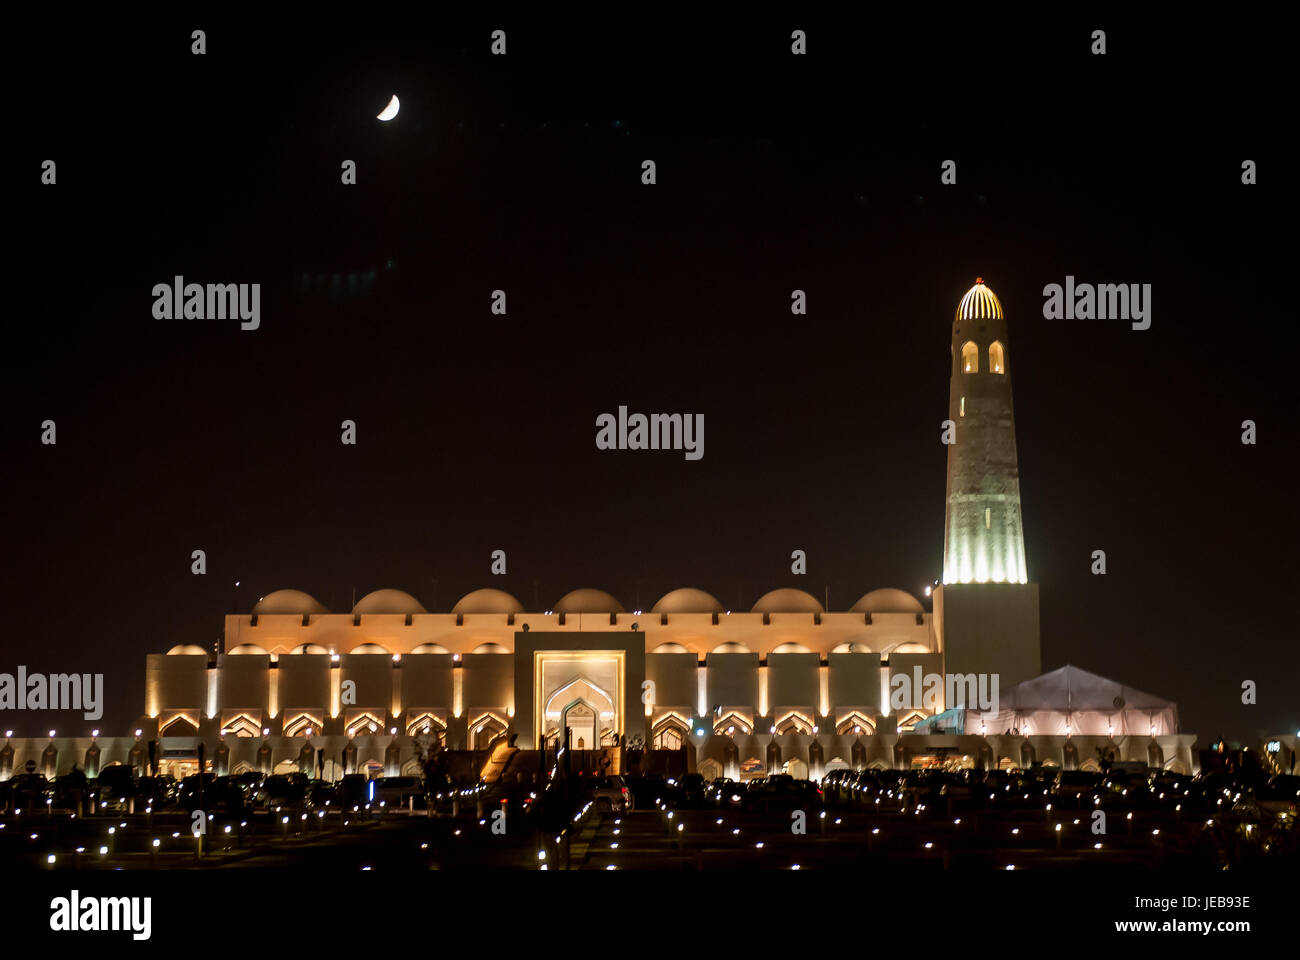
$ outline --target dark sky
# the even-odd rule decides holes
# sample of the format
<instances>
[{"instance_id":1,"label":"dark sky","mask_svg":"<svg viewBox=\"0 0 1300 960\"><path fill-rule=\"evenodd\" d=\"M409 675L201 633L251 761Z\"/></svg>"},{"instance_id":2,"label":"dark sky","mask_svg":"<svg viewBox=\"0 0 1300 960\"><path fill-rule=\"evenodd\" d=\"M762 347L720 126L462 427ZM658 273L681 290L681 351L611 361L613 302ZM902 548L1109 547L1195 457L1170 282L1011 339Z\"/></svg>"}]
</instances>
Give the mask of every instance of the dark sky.
<instances>
[{"instance_id":1,"label":"dark sky","mask_svg":"<svg viewBox=\"0 0 1300 960\"><path fill-rule=\"evenodd\" d=\"M627 22L601 17L368 22L324 13L290 24L166 15L141 22L32 17L15 27L6 159L11 247L3 384L3 670L105 672L109 703L100 727L119 733L142 711L145 655L185 641L211 645L227 612L281 586L308 590L336 611L372 588L401 587L438 612L477 586L500 586L545 607L574 586L604 587L633 609L680 585L698 586L743 609L774 586L800 585L842 609L876 586L919 590L941 572L949 331L957 299L981 275L1001 298L1009 320L1029 573L1041 585L1043 668L1072 663L1179 702L1185 731L1244 738L1300 728L1292 589L1297 580L1296 438L1295 215L1286 50L1265 24L962 16L717 18L648 8ZM704 413L706 456L596 451L594 418L622 403L634 411ZM262 283L261 329L245 333L231 320L154 320L151 287L178 274L192 281ZM1042 287L1069 274L1087 282L1152 283L1153 325L1042 319ZM330 276L374 272L368 293L331 292ZM14 713L4 724L32 734L50 719ZM373 119L394 92L403 106L392 124ZM789 54L792 28L808 30L809 55ZM488 575L494 548L508 551L509 576ZM1090 56L1089 33L1107 28L1109 54ZM792 549L808 551L808 577L789 575ZM792 289L808 291L809 316L790 316ZM508 55L489 56L489 33L507 30ZM488 313L492 289L507 290L508 316ZM39 185L41 160L57 160L58 185ZM1257 160L1260 184L1240 184L1241 160ZM338 442L343 418L358 422L358 446ZM207 55L189 54L193 28L207 28ZM1259 445L1239 443L1244 418L1258 421ZM1109 575L1089 574L1092 550L1107 551ZM339 184L342 160L358 162L358 185ZM39 444L43 419L57 421L57 447ZM958 162L958 185L939 185L943 160ZM1240 705L1242 681L1258 682L1258 706ZM208 575L190 575L193 549L207 550ZM658 184L640 184L642 160L657 161Z\"/></svg>"}]
</instances>

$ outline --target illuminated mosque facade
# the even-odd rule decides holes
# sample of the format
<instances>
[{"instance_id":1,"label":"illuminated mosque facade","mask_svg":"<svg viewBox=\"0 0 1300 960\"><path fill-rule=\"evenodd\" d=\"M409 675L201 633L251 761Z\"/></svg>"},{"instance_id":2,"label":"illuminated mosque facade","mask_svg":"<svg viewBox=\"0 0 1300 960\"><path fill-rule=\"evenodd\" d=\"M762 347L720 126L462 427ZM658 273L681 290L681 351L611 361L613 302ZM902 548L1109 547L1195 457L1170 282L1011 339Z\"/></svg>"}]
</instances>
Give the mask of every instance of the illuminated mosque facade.
<instances>
[{"instance_id":1,"label":"illuminated mosque facade","mask_svg":"<svg viewBox=\"0 0 1300 960\"><path fill-rule=\"evenodd\" d=\"M263 596L251 612L225 616L223 653L185 644L147 657L145 712L127 737L36 740L7 763L31 759L58 772L90 762L144 764L151 739L164 774L195 773L200 741L215 773L261 770L392 775L417 771L417 739L480 762L495 744L512 741L522 750L557 749L567 729L570 746L625 769L634 749L638 765L740 779L780 772L817 779L835 768L947 766L1095 768L1104 759L1141 760L1154 767L1194 772L1193 735L1180 733L1174 704L1071 667L1041 674L1038 587L1028 578L1012 400L1012 356L1001 302L981 279L960 300L952 326L943 581L933 589L933 612L906 591L888 588L868 591L846 610L828 612L812 594L788 587L768 591L747 611L731 609L698 588L674 589L647 609L629 610L601 589L574 589L545 610L529 612L513 596L496 589L475 590L444 613L430 613L410 594L394 589L375 590L346 612L332 612L306 593L286 588ZM998 675L1000 704L951 703L944 683L936 700L897 707L891 695L902 680L932 676Z\"/></svg>"}]
</instances>

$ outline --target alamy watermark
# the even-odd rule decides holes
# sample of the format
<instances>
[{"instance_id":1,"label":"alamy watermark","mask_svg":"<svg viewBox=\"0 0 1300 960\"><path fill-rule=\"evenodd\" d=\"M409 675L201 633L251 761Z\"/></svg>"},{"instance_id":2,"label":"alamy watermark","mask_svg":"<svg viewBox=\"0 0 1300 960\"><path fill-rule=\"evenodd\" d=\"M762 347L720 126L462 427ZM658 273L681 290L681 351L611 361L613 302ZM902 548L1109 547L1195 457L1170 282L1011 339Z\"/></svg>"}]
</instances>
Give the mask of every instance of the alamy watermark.
<instances>
[{"instance_id":1,"label":"alamy watermark","mask_svg":"<svg viewBox=\"0 0 1300 960\"><path fill-rule=\"evenodd\" d=\"M256 330L260 325L260 283L201 284L184 282L183 276L177 275L172 284L160 283L153 286L152 293L154 297L153 314L154 319L240 319L242 330Z\"/></svg>"},{"instance_id":2,"label":"alamy watermark","mask_svg":"<svg viewBox=\"0 0 1300 960\"><path fill-rule=\"evenodd\" d=\"M1074 275L1067 275L1064 286L1052 282L1043 287L1043 319L1119 319L1132 321L1132 330L1147 330L1151 324L1151 283L1107 284L1075 283Z\"/></svg>"},{"instance_id":3,"label":"alamy watermark","mask_svg":"<svg viewBox=\"0 0 1300 960\"><path fill-rule=\"evenodd\" d=\"M617 417L611 413L601 413L596 420L596 446L598 450L684 450L686 460L697 461L704 456L704 414L628 414L626 406L619 406Z\"/></svg>"},{"instance_id":4,"label":"alamy watermark","mask_svg":"<svg viewBox=\"0 0 1300 960\"><path fill-rule=\"evenodd\" d=\"M0 673L0 710L82 710L85 720L99 720L102 716L104 674L28 674L26 666L19 665L16 674Z\"/></svg>"},{"instance_id":5,"label":"alamy watermark","mask_svg":"<svg viewBox=\"0 0 1300 960\"><path fill-rule=\"evenodd\" d=\"M50 929L57 932L112 931L129 931L135 940L148 940L151 936L151 898L138 896L104 897L82 897L75 888L68 897L55 897L50 902Z\"/></svg>"},{"instance_id":6,"label":"alamy watermark","mask_svg":"<svg viewBox=\"0 0 1300 960\"><path fill-rule=\"evenodd\" d=\"M890 708L896 712L912 709L937 710L942 702L947 708L964 707L993 712L999 711L999 674L923 674L922 666L916 665L911 675L901 672L890 678Z\"/></svg>"}]
</instances>

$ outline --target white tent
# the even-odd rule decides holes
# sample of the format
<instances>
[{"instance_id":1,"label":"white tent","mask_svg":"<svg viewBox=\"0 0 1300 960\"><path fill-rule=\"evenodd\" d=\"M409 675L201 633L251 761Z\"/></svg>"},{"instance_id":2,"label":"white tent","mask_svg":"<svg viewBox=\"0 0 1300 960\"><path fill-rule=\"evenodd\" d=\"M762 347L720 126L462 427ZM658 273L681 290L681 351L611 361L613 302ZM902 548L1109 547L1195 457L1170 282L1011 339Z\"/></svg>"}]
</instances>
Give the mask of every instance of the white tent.
<instances>
[{"instance_id":1,"label":"white tent","mask_svg":"<svg viewBox=\"0 0 1300 960\"><path fill-rule=\"evenodd\" d=\"M996 710L967 709L963 725L966 734L979 733L982 729L989 735L1001 734L1010 728L1023 735L1064 736L1070 734L1081 736L1164 736L1178 733L1177 707L1174 703L1072 666L1066 666L1021 683L1001 693Z\"/></svg>"}]
</instances>

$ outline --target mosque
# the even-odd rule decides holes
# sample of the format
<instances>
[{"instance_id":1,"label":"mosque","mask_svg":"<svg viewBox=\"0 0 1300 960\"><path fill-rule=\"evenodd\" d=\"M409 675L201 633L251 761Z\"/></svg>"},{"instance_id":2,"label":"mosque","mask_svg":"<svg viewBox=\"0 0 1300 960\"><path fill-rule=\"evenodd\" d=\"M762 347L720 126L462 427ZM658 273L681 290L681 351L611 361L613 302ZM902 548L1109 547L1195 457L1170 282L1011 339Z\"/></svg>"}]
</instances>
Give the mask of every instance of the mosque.
<instances>
[{"instance_id":1,"label":"mosque","mask_svg":"<svg viewBox=\"0 0 1300 960\"><path fill-rule=\"evenodd\" d=\"M1195 773L1194 735L1180 732L1175 704L1072 667L1041 673L1038 590L1027 569L1012 399L1012 356L1002 304L980 278L958 303L952 327L950 392L943 438L948 447L942 582L933 589L932 612L906 591L890 588L868 590L845 611L828 611L812 594L786 586L764 593L748 611L730 609L706 592L684 586L665 595L647 609L630 610L599 589L574 589L545 610L529 612L508 592L481 588L461 598L449 612L428 612L414 596L397 589L375 590L346 612L332 612L306 593L286 588L263 596L250 612L226 615L222 653L187 643L147 657L144 713L126 737L11 742L0 753L0 778L30 760L48 772L111 763L145 764L150 740L162 771L180 777L197 771L199 742L217 774L251 769L384 775L415 772L417 744L433 741L476 764L500 741L533 751L568 745L610 759L617 770L628 763L740 779L780 772L817 779L834 768L1052 765L1096 770L1103 759L1138 760L1156 768ZM950 682L935 700L897 705L898 677L997 677L999 703L950 702Z\"/></svg>"}]
</instances>

